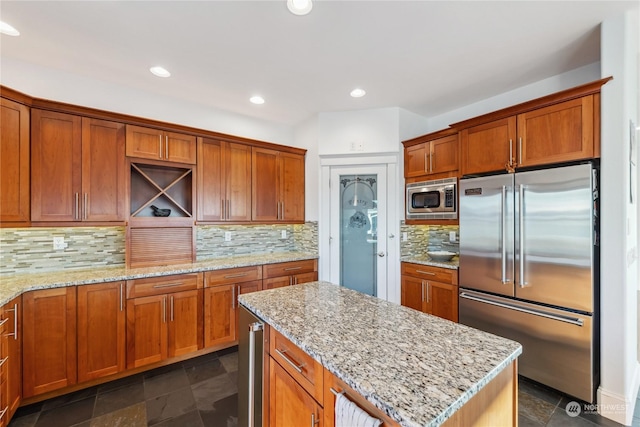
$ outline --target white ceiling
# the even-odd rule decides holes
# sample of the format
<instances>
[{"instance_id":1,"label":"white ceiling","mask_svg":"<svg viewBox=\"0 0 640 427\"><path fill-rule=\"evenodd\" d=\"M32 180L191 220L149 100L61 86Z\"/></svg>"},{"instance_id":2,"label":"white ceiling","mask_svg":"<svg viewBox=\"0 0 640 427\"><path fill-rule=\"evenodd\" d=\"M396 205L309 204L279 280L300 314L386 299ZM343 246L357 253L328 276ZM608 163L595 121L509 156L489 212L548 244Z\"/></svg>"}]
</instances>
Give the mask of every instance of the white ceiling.
<instances>
[{"instance_id":1,"label":"white ceiling","mask_svg":"<svg viewBox=\"0 0 640 427\"><path fill-rule=\"evenodd\" d=\"M301 17L288 13L285 0L241 1L1 1L0 18L19 29L21 37L1 36L1 58L11 58L178 99L193 101L216 108L292 126L320 112L389 107L400 107L430 117L600 60L599 22L639 5L637 1L531 1L315 1L311 14ZM167 80L153 76L148 70L152 65L162 65L173 73ZM367 90L365 98L353 99L348 93L357 86ZM259 107L247 101L254 94L261 94L267 102Z\"/></svg>"}]
</instances>

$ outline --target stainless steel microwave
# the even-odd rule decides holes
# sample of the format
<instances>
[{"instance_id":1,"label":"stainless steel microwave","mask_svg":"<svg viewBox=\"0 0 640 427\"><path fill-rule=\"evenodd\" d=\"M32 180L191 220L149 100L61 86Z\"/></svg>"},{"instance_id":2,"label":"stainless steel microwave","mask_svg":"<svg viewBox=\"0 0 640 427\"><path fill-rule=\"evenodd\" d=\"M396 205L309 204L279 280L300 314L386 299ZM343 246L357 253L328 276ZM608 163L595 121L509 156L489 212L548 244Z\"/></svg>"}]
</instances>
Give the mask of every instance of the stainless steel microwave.
<instances>
[{"instance_id":1,"label":"stainless steel microwave","mask_svg":"<svg viewBox=\"0 0 640 427\"><path fill-rule=\"evenodd\" d=\"M444 179L406 184L406 219L458 219L457 198L457 178L448 178Z\"/></svg>"}]
</instances>

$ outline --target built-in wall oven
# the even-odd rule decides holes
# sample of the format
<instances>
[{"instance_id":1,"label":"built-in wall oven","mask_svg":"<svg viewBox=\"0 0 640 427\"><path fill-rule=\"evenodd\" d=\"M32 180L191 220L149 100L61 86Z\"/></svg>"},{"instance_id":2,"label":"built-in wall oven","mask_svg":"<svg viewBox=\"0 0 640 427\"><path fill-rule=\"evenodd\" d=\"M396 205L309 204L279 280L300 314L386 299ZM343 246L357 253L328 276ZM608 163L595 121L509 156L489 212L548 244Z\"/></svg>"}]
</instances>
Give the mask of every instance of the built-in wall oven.
<instances>
[{"instance_id":1,"label":"built-in wall oven","mask_svg":"<svg viewBox=\"0 0 640 427\"><path fill-rule=\"evenodd\" d=\"M457 198L457 177L411 183L406 184L406 219L458 219Z\"/></svg>"}]
</instances>

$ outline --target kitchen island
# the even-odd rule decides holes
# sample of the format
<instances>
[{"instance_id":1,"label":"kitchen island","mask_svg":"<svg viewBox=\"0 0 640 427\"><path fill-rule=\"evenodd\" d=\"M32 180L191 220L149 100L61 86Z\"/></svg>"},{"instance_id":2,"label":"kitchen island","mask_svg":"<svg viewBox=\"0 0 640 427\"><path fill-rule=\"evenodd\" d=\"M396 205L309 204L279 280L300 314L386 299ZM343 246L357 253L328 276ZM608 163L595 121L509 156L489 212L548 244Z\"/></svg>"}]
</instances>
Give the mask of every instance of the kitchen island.
<instances>
[{"instance_id":1,"label":"kitchen island","mask_svg":"<svg viewBox=\"0 0 640 427\"><path fill-rule=\"evenodd\" d=\"M417 426L468 425L473 421L517 425L517 381L516 360L523 348L518 343L432 316L326 282L312 282L303 285L259 292L240 296L239 303L268 324L268 337L281 336L313 359L325 372L324 378L334 377L350 389L347 395L372 405L387 425ZM325 391L323 404L322 393L314 395L317 403L333 415L330 394ZM272 402L265 405L271 413L279 409ZM266 403L274 391L265 387ZM331 418L324 417L326 427L333 425ZM275 368L291 369L282 363ZM275 347L272 341L265 349Z\"/></svg>"}]
</instances>

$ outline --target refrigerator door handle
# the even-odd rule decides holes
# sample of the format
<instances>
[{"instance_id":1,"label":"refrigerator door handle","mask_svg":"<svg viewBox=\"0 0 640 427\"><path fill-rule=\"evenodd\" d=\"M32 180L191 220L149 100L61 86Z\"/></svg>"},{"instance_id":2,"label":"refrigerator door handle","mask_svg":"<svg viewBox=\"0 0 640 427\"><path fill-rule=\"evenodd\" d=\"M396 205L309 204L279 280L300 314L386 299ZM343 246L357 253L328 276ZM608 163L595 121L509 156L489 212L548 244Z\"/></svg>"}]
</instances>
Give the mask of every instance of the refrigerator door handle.
<instances>
[{"instance_id":1,"label":"refrigerator door handle","mask_svg":"<svg viewBox=\"0 0 640 427\"><path fill-rule=\"evenodd\" d=\"M555 320L575 325L581 327L584 325L584 321L578 317L565 316L552 313L539 309L530 309L505 302L492 299L492 298L473 295L463 292L460 293L460 298L463 298L482 303L484 303L508 309Z\"/></svg>"},{"instance_id":2,"label":"refrigerator door handle","mask_svg":"<svg viewBox=\"0 0 640 427\"><path fill-rule=\"evenodd\" d=\"M501 264L501 284L508 284L511 280L506 278L507 263L507 253L506 255L507 247L507 242L506 225L507 217L506 212L507 190L507 186L502 186L501 215L501 235L502 239Z\"/></svg>"},{"instance_id":3,"label":"refrigerator door handle","mask_svg":"<svg viewBox=\"0 0 640 427\"><path fill-rule=\"evenodd\" d=\"M248 427L254 427L255 419L254 407L255 397L254 395L255 391L254 387L255 373L255 333L263 329L264 325L258 321L249 325L249 361L248 384L248 398L249 402L248 407Z\"/></svg>"},{"instance_id":4,"label":"refrigerator door handle","mask_svg":"<svg viewBox=\"0 0 640 427\"><path fill-rule=\"evenodd\" d=\"M525 234L524 211L523 213L524 202L525 186L521 184L519 187L519 231L520 235L519 242L519 268L520 274L519 281L519 285L522 289L528 284L525 279L525 269L524 250Z\"/></svg>"}]
</instances>

